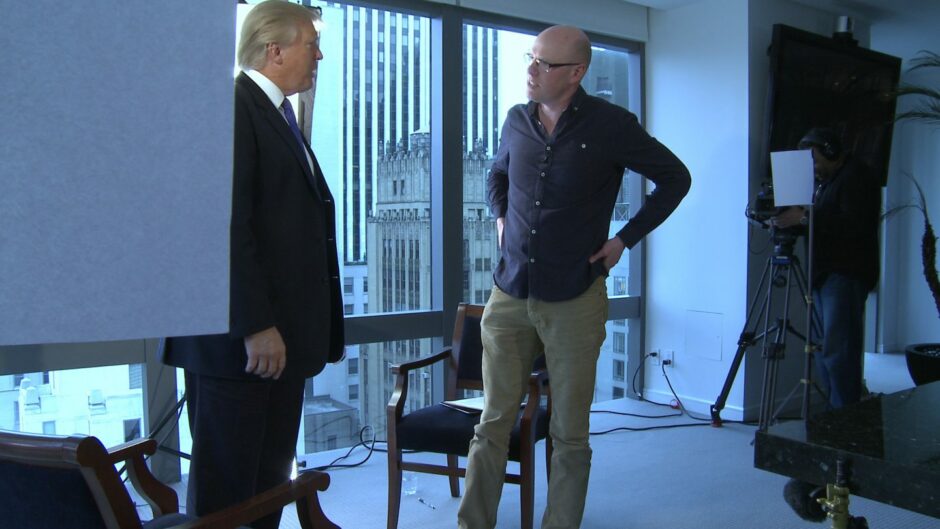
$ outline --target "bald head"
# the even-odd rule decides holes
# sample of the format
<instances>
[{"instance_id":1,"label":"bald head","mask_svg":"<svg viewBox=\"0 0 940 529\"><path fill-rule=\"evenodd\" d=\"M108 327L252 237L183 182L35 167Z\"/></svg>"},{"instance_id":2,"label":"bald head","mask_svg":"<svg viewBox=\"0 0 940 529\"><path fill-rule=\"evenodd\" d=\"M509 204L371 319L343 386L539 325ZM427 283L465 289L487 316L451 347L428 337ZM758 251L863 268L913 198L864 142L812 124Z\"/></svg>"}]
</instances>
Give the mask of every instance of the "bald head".
<instances>
[{"instance_id":1,"label":"bald head","mask_svg":"<svg viewBox=\"0 0 940 529\"><path fill-rule=\"evenodd\" d=\"M545 49L549 49L559 55L553 59L559 62L569 62L589 65L591 60L591 44L586 34L580 29L574 26L556 25L546 29L537 36L537 40Z\"/></svg>"}]
</instances>

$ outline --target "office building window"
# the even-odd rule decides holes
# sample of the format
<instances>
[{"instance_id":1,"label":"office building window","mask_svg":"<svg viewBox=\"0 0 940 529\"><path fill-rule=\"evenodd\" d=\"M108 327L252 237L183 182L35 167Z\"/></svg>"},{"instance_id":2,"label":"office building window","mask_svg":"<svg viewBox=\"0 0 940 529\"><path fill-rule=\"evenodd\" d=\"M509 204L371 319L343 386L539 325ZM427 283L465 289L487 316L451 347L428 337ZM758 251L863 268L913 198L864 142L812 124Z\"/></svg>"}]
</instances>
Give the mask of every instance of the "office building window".
<instances>
[{"instance_id":1,"label":"office building window","mask_svg":"<svg viewBox=\"0 0 940 529\"><path fill-rule=\"evenodd\" d=\"M143 383L143 364L130 364L128 367L128 379L129 389L142 389Z\"/></svg>"},{"instance_id":2,"label":"office building window","mask_svg":"<svg viewBox=\"0 0 940 529\"><path fill-rule=\"evenodd\" d=\"M527 66L520 57L531 50L535 36L524 32L473 24L464 24L462 37L463 67L462 98L463 102L462 133L464 140L463 162L464 174L463 234L464 238L463 281L464 299L484 304L493 285L493 269L500 257L499 249L495 243L496 226L487 204L486 179L499 145L502 123L511 107L527 101L526 94ZM633 74L639 63L638 54L596 44L592 48L592 62L581 84L588 93L637 112L639 105L639 77ZM614 375L610 371L610 354L624 355L626 349L625 334L621 332L619 339L611 340L612 333L608 332L608 339L602 347L597 376L598 395L610 395ZM630 214L629 188L633 175L625 171L611 218L609 236L613 236L625 226ZM629 259L626 255L610 272L613 279L607 283L609 296L628 295Z\"/></svg>"},{"instance_id":3,"label":"office building window","mask_svg":"<svg viewBox=\"0 0 940 529\"><path fill-rule=\"evenodd\" d=\"M140 438L141 436L141 419L130 419L124 420L124 434L125 442Z\"/></svg>"},{"instance_id":4,"label":"office building window","mask_svg":"<svg viewBox=\"0 0 940 529\"><path fill-rule=\"evenodd\" d=\"M75 433L89 434L98 437L105 446L114 446L125 442L124 427L125 420L140 420L143 416L143 396L141 390L130 388L131 366L126 364L100 367L14 374L12 378L20 383L14 391L13 414L0 413L0 428L14 431L70 434ZM63 430L49 432L49 428Z\"/></svg>"}]
</instances>

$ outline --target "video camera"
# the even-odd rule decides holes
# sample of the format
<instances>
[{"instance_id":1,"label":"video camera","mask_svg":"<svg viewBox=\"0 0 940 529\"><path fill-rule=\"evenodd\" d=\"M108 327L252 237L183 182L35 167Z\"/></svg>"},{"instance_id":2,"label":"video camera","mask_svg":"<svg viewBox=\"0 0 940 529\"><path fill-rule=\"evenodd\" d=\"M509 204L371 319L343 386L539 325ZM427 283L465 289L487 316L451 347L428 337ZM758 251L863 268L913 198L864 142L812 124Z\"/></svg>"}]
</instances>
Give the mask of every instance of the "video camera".
<instances>
[{"instance_id":1,"label":"video camera","mask_svg":"<svg viewBox=\"0 0 940 529\"><path fill-rule=\"evenodd\" d=\"M774 205L773 185L769 182L764 182L756 196L753 204L749 204L746 210L746 217L758 223L763 227L770 227L767 221L778 214L782 210Z\"/></svg>"},{"instance_id":2,"label":"video camera","mask_svg":"<svg viewBox=\"0 0 940 529\"><path fill-rule=\"evenodd\" d=\"M804 231L799 227L777 228L770 220L786 208L775 206L772 182L764 182L755 197L753 204L749 204L745 213L747 218L764 228L770 230L774 248L774 255L781 256L788 256L792 255L794 243Z\"/></svg>"}]
</instances>

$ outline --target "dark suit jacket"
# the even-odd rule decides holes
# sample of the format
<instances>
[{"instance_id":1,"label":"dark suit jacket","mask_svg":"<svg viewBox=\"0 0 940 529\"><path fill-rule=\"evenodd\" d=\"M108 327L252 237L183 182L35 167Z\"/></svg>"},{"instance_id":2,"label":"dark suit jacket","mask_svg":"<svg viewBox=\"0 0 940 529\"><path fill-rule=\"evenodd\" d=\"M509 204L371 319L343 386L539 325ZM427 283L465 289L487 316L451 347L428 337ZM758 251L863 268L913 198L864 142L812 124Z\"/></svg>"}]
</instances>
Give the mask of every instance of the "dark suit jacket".
<instances>
[{"instance_id":1,"label":"dark suit jacket","mask_svg":"<svg viewBox=\"0 0 940 529\"><path fill-rule=\"evenodd\" d=\"M257 84L242 72L235 80L234 162L231 232L230 332L226 334L168 338L164 350L164 362L201 374L230 378L259 378L243 373L247 359L243 338L272 326L277 327L286 344L287 363L283 376L308 378L322 371L325 363L340 360L344 347L343 312L335 236L335 205L313 152L306 147L314 163L315 171L311 172L302 148L293 135L283 116Z\"/></svg>"}]
</instances>

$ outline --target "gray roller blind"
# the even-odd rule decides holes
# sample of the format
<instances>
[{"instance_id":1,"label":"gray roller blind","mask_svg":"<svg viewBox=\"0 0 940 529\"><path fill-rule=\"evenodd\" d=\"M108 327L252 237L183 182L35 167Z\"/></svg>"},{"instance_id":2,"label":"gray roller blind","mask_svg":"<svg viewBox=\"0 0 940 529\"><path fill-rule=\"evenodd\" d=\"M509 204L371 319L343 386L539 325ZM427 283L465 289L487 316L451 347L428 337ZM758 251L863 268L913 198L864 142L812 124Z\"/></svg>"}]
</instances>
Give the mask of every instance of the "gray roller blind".
<instances>
[{"instance_id":1,"label":"gray roller blind","mask_svg":"<svg viewBox=\"0 0 940 529\"><path fill-rule=\"evenodd\" d=\"M227 0L138 2L118 1L69 2L38 1L0 2L0 51L5 69L0 84L0 345L111 340L226 331L228 319L228 233L231 200L232 114L235 1Z\"/></svg>"}]
</instances>

